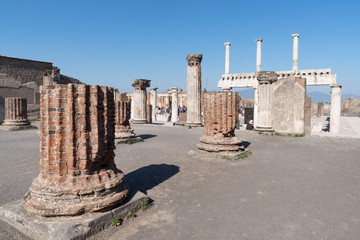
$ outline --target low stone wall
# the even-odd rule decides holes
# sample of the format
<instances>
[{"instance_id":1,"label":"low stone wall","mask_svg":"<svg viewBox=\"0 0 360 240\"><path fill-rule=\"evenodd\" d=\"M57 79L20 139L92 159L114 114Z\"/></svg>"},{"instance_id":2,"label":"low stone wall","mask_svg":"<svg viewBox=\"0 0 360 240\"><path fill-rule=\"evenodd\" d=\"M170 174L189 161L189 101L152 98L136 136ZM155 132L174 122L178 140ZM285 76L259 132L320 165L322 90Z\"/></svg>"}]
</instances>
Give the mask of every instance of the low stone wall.
<instances>
[{"instance_id":1,"label":"low stone wall","mask_svg":"<svg viewBox=\"0 0 360 240\"><path fill-rule=\"evenodd\" d=\"M170 122L171 116L171 114L169 113L156 113L156 120L160 122Z\"/></svg>"}]
</instances>

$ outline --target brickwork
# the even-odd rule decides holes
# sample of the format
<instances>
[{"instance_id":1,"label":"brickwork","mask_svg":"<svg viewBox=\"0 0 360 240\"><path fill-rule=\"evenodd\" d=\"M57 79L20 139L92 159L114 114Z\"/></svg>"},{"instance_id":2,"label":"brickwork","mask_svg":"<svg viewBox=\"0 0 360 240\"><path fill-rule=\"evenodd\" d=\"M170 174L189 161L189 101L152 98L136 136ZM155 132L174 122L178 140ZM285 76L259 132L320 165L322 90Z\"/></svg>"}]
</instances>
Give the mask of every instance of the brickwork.
<instances>
[{"instance_id":1,"label":"brickwork","mask_svg":"<svg viewBox=\"0 0 360 240\"><path fill-rule=\"evenodd\" d=\"M236 123L238 120L238 114L237 112L239 104L239 97L238 93L232 92L206 92L204 95L204 131L203 135L200 139L200 143L197 145L200 150L204 150L212 152L235 152L242 149L241 140L235 136L235 131Z\"/></svg>"},{"instance_id":2,"label":"brickwork","mask_svg":"<svg viewBox=\"0 0 360 240\"><path fill-rule=\"evenodd\" d=\"M5 119L3 125L14 126L29 125L30 123L27 117L27 98L13 97L11 98L5 98Z\"/></svg>"},{"instance_id":3,"label":"brickwork","mask_svg":"<svg viewBox=\"0 0 360 240\"><path fill-rule=\"evenodd\" d=\"M115 101L115 138L119 138L121 139L128 138L132 138L136 135L133 133L133 129L131 129L130 124L130 108L131 108L130 104L130 100L126 101Z\"/></svg>"},{"instance_id":4,"label":"brickwork","mask_svg":"<svg viewBox=\"0 0 360 240\"><path fill-rule=\"evenodd\" d=\"M44 216L77 215L87 212L97 211L111 207L123 201L128 194L128 187L123 185L124 174L116 168L114 161L114 117L114 89L107 87L101 87L96 85L72 84L65 85L53 84L51 85L44 85L40 88L41 100L41 109L40 118L41 122L40 133L40 174L33 182L29 192L25 196L23 206L28 212Z\"/></svg>"}]
</instances>

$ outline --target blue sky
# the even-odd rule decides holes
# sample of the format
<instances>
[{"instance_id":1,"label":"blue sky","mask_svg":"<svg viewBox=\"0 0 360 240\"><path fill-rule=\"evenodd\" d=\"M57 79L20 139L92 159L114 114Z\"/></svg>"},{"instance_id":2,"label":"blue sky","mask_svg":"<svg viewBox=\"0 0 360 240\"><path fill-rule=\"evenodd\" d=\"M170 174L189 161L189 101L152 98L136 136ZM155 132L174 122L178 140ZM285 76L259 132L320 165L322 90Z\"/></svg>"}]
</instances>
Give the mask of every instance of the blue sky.
<instances>
[{"instance_id":1,"label":"blue sky","mask_svg":"<svg viewBox=\"0 0 360 240\"><path fill-rule=\"evenodd\" d=\"M231 50L230 73L255 72L256 46L255 38L260 37L264 39L262 46L262 70L290 70L292 66L292 33L299 33L299 69L330 68L337 74L338 83L343 84L343 93L352 93L360 96L360 79L359 75L360 63L360 26L359 1L191 1L58 1L0 0L0 55L52 62L61 69L62 74L74 77L88 84L106 85L118 88L122 92L132 92L131 82L138 78L151 79L151 85L163 91L174 86L186 89L186 54L203 53L202 72L202 85L209 90L217 90L217 83L224 71L225 46L223 44L228 41L232 42ZM319 87L318 90L329 92L331 87Z\"/></svg>"}]
</instances>

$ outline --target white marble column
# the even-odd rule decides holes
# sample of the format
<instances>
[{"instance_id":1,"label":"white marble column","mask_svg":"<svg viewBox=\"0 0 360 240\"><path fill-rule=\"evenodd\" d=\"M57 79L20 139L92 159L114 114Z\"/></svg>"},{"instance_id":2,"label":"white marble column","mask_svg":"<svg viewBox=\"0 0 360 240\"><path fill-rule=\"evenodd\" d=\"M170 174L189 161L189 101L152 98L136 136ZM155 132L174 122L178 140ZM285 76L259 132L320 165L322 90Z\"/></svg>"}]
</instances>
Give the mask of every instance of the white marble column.
<instances>
[{"instance_id":1,"label":"white marble column","mask_svg":"<svg viewBox=\"0 0 360 240\"><path fill-rule=\"evenodd\" d=\"M135 89L135 90L132 96L133 121L131 121L135 124L142 124L147 123L146 105L147 101L147 96L146 87L150 87L150 80L140 79L136 79L132 85Z\"/></svg>"},{"instance_id":2,"label":"white marble column","mask_svg":"<svg viewBox=\"0 0 360 240\"><path fill-rule=\"evenodd\" d=\"M225 61L225 74L229 74L230 72L230 49L231 43L229 42L224 43L225 47L226 45Z\"/></svg>"},{"instance_id":3,"label":"white marble column","mask_svg":"<svg viewBox=\"0 0 360 240\"><path fill-rule=\"evenodd\" d=\"M330 119L330 132L333 133L339 133L340 131L340 126L341 106L341 89L342 85L338 84L335 84L331 86L331 100Z\"/></svg>"},{"instance_id":4,"label":"white marble column","mask_svg":"<svg viewBox=\"0 0 360 240\"><path fill-rule=\"evenodd\" d=\"M257 38L259 39L256 39L257 44L257 48L256 63L256 72L260 72L261 70L261 47L263 39L261 38Z\"/></svg>"},{"instance_id":5,"label":"white marble column","mask_svg":"<svg viewBox=\"0 0 360 240\"><path fill-rule=\"evenodd\" d=\"M157 98L157 89L159 88L153 87L155 88L150 88L150 103L152 106L152 119L154 123L156 120L156 114Z\"/></svg>"},{"instance_id":6,"label":"white marble column","mask_svg":"<svg viewBox=\"0 0 360 240\"><path fill-rule=\"evenodd\" d=\"M131 108L130 115L130 122L133 122L135 113L134 106L134 94L131 94L130 99Z\"/></svg>"},{"instance_id":7,"label":"white marble column","mask_svg":"<svg viewBox=\"0 0 360 240\"><path fill-rule=\"evenodd\" d=\"M171 119L172 123L176 123L178 118L178 88L176 87L172 87L172 106Z\"/></svg>"},{"instance_id":8,"label":"white marble column","mask_svg":"<svg viewBox=\"0 0 360 240\"><path fill-rule=\"evenodd\" d=\"M299 34L292 34L293 40L293 68L293 72L297 72L298 70L298 44Z\"/></svg>"},{"instance_id":9,"label":"white marble column","mask_svg":"<svg viewBox=\"0 0 360 240\"><path fill-rule=\"evenodd\" d=\"M258 95L258 86L254 86L254 112L253 117L254 125L255 129L257 125L258 107L259 102Z\"/></svg>"},{"instance_id":10,"label":"white marble column","mask_svg":"<svg viewBox=\"0 0 360 240\"><path fill-rule=\"evenodd\" d=\"M188 65L187 68L187 119L186 126L202 126L201 111L201 68L202 54L193 54L187 56Z\"/></svg>"}]
</instances>

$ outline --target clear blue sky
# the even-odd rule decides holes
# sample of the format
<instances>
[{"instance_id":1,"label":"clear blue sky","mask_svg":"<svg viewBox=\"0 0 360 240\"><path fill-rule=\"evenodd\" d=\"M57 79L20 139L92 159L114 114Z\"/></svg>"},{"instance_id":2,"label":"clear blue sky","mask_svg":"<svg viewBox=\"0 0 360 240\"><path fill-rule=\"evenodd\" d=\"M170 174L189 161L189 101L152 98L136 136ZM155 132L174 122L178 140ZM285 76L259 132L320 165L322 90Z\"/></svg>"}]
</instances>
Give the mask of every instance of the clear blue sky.
<instances>
[{"instance_id":1,"label":"clear blue sky","mask_svg":"<svg viewBox=\"0 0 360 240\"><path fill-rule=\"evenodd\" d=\"M217 90L217 83L224 71L225 48L223 44L228 41L232 42L231 50L230 73L255 72L256 46L255 38L260 37L264 39L262 47L262 70L290 70L292 66L292 33L299 33L299 69L330 68L337 74L338 83L343 84L343 93L352 93L360 96L360 43L360 1L289 1L169 1L89 1L78 1L0 0L0 55L53 62L60 69L62 74L74 77L88 84L106 85L118 88L122 92L133 92L131 84L135 78L151 79L151 85L163 91L174 86L186 89L186 54L203 53L202 72L203 86L210 90ZM330 92L330 86L323 91Z\"/></svg>"}]
</instances>

